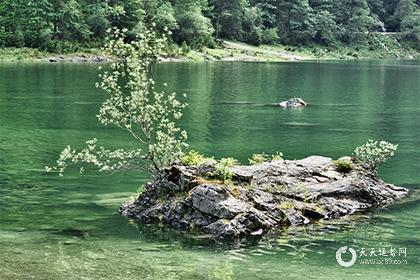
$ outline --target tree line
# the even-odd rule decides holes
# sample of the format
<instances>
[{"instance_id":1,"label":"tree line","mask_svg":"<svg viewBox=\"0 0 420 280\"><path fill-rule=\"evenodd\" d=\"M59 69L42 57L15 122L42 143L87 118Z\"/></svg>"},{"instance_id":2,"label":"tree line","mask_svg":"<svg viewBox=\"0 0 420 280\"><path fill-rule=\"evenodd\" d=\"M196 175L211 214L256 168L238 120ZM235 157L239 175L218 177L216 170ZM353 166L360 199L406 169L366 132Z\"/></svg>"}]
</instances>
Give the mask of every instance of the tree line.
<instances>
[{"instance_id":1,"label":"tree line","mask_svg":"<svg viewBox=\"0 0 420 280\"><path fill-rule=\"evenodd\" d=\"M128 30L128 36L134 36L143 32L155 22L157 31L162 32L165 27L172 32L172 41L180 45L185 44L198 49L203 46L214 46L219 39L235 40L256 45L263 44L307 45L314 44L333 46L363 43L370 32L398 32L403 40L420 49L420 0L231 0L66 0L0 0L0 47L31 47L49 51L64 52L75 51L82 47L93 47L103 45L106 35L106 30L112 27Z\"/></svg>"}]
</instances>

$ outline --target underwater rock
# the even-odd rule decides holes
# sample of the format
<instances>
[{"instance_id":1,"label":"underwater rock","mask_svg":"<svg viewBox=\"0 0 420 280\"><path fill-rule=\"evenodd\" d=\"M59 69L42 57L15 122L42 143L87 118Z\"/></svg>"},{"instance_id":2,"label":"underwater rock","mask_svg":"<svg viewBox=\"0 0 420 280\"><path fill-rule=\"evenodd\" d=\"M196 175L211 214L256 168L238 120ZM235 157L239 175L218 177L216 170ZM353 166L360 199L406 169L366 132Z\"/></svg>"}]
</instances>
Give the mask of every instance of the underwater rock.
<instances>
[{"instance_id":1,"label":"underwater rock","mask_svg":"<svg viewBox=\"0 0 420 280\"><path fill-rule=\"evenodd\" d=\"M388 184L379 179L376 173L355 163L352 170L346 173L338 171L331 157L312 156L301 160L278 160L250 166L236 166L229 168L233 175L232 182L226 183L209 176L215 165L198 166L186 166L178 163L156 175L153 182L149 183L135 201L122 205L120 209L121 214L142 223L158 223L182 230L196 230L226 239L264 234L271 230L279 227L304 225L322 219L333 219L352 214L360 210L388 205L403 197L408 193L407 189Z\"/></svg>"}]
</instances>

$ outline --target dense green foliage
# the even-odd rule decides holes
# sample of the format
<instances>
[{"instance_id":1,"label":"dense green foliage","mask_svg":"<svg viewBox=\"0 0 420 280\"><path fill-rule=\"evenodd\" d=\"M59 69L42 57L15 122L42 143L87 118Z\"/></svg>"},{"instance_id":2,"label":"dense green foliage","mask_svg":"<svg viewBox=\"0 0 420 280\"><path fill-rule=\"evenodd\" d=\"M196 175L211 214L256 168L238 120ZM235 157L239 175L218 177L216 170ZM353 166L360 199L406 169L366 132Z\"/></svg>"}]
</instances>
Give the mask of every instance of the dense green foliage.
<instances>
[{"instance_id":1,"label":"dense green foliage","mask_svg":"<svg viewBox=\"0 0 420 280\"><path fill-rule=\"evenodd\" d=\"M317 44L329 46L356 44L369 44L373 49L378 42L377 36L367 36L373 32L398 32L397 38L420 48L420 0L414 0L228 0L103 0L71 0L67 1L49 0L30 0L24 1L0 0L0 47L32 47L59 52L72 51L82 46L92 47L103 44L108 27L127 28L131 37L140 34L153 22L157 22L157 27L161 32L166 25L173 33L172 38L175 43L188 45L193 47L212 46L217 38L236 40L258 45L262 43L274 44L278 43L295 45L310 44Z\"/></svg>"}]
</instances>

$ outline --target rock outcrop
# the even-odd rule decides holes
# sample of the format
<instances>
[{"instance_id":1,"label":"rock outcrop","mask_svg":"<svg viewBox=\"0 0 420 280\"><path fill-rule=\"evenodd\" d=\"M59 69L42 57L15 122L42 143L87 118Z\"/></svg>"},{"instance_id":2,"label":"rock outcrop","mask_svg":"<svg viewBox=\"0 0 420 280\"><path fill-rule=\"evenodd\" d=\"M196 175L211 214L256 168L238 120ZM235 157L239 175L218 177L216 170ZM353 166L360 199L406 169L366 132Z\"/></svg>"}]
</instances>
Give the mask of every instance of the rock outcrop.
<instances>
[{"instance_id":1,"label":"rock outcrop","mask_svg":"<svg viewBox=\"0 0 420 280\"><path fill-rule=\"evenodd\" d=\"M161 223L180 230L196 230L222 238L233 238L251 235L261 235L272 229L280 227L304 225L322 219L333 219L352 214L359 210L388 205L408 194L406 189L385 183L373 172L353 163L353 168L349 173L338 172L331 158L312 156L304 159L292 161L286 160L273 161L251 166L235 166L231 168L233 182L225 183L208 176L215 167L211 164L193 167L178 163L156 176L153 182L148 184L136 200L121 206L120 211L123 215L143 223Z\"/></svg>"},{"instance_id":2,"label":"rock outcrop","mask_svg":"<svg viewBox=\"0 0 420 280\"><path fill-rule=\"evenodd\" d=\"M278 103L278 107L279 106L283 108L298 108L305 107L307 104L303 99L294 97L296 98L292 98L286 101L284 101L280 103Z\"/></svg>"}]
</instances>

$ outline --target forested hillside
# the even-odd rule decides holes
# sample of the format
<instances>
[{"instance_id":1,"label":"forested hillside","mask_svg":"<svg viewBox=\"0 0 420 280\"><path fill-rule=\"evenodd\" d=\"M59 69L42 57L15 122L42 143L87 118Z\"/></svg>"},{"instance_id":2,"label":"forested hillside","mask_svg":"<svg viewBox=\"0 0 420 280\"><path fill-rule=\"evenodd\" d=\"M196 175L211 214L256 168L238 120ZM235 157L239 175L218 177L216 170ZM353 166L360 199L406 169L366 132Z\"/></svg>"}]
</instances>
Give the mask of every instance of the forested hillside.
<instances>
[{"instance_id":1,"label":"forested hillside","mask_svg":"<svg viewBox=\"0 0 420 280\"><path fill-rule=\"evenodd\" d=\"M399 32L395 36L405 44L420 48L420 0L232 0L106 0L0 0L0 47L31 47L49 51L62 52L74 51L82 47L93 47L102 45L108 28L114 26L128 29L131 36L140 33L152 22L156 22L158 30L162 30L166 25L173 33L173 41L179 45L186 44L194 48L214 45L218 38L234 40L257 45L261 44L310 45L319 45L332 46L366 44L372 32Z\"/></svg>"}]
</instances>

